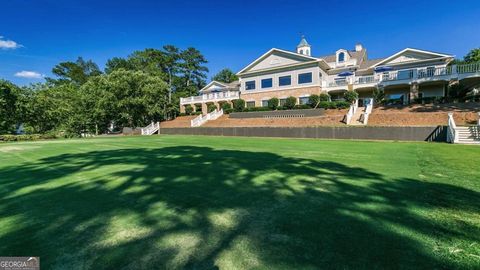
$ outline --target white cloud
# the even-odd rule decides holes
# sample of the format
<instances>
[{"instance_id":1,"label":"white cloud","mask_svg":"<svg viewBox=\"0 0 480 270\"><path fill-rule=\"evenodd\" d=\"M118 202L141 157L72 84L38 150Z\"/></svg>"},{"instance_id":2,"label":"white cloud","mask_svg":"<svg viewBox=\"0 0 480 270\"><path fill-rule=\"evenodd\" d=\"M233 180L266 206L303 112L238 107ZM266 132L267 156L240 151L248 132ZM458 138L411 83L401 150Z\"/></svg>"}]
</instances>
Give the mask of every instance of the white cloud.
<instances>
[{"instance_id":1,"label":"white cloud","mask_svg":"<svg viewBox=\"0 0 480 270\"><path fill-rule=\"evenodd\" d=\"M0 49L16 49L22 47L22 45L21 45L16 42L12 40L4 39L4 37L2 36L0 36Z\"/></svg>"},{"instance_id":2,"label":"white cloud","mask_svg":"<svg viewBox=\"0 0 480 270\"><path fill-rule=\"evenodd\" d=\"M33 71L22 71L15 73L14 76L23 78L34 79L40 79L44 77L43 75L37 72Z\"/></svg>"}]
</instances>

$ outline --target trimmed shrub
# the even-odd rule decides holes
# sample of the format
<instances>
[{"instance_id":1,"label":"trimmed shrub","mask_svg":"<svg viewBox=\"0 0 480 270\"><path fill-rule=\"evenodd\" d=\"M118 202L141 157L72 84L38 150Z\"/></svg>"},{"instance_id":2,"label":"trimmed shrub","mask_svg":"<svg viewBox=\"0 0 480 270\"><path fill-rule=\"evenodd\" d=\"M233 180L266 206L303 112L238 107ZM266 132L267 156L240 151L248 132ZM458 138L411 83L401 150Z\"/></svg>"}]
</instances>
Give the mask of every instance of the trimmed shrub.
<instances>
[{"instance_id":1,"label":"trimmed shrub","mask_svg":"<svg viewBox=\"0 0 480 270\"><path fill-rule=\"evenodd\" d=\"M190 115L192 114L194 109L193 106L189 105L186 105L185 108L185 114Z\"/></svg>"},{"instance_id":2,"label":"trimmed shrub","mask_svg":"<svg viewBox=\"0 0 480 270\"><path fill-rule=\"evenodd\" d=\"M319 103L318 107L321 108L328 109L329 107L329 103L331 103L327 101L323 101Z\"/></svg>"},{"instance_id":3,"label":"trimmed shrub","mask_svg":"<svg viewBox=\"0 0 480 270\"><path fill-rule=\"evenodd\" d=\"M341 109L345 109L350 107L350 103L346 101L338 101L334 102L336 103L336 108Z\"/></svg>"},{"instance_id":4,"label":"trimmed shrub","mask_svg":"<svg viewBox=\"0 0 480 270\"><path fill-rule=\"evenodd\" d=\"M309 105L305 104L300 104L302 105L297 105L293 108L296 109L311 109L311 107Z\"/></svg>"},{"instance_id":5,"label":"trimmed shrub","mask_svg":"<svg viewBox=\"0 0 480 270\"><path fill-rule=\"evenodd\" d=\"M271 109L267 107L253 107L248 109L250 110L248 111L271 111Z\"/></svg>"},{"instance_id":6,"label":"trimmed shrub","mask_svg":"<svg viewBox=\"0 0 480 270\"><path fill-rule=\"evenodd\" d=\"M187 114L185 113L179 113L178 115L179 117L183 116L187 116Z\"/></svg>"},{"instance_id":7,"label":"trimmed shrub","mask_svg":"<svg viewBox=\"0 0 480 270\"><path fill-rule=\"evenodd\" d=\"M240 112L245 110L245 100L241 99L236 99L238 100L233 100L233 108L235 112Z\"/></svg>"},{"instance_id":8,"label":"trimmed shrub","mask_svg":"<svg viewBox=\"0 0 480 270\"><path fill-rule=\"evenodd\" d=\"M314 94L309 97L308 104L310 107L314 108L318 105L317 104L319 105L320 100L320 96Z\"/></svg>"},{"instance_id":9,"label":"trimmed shrub","mask_svg":"<svg viewBox=\"0 0 480 270\"><path fill-rule=\"evenodd\" d=\"M295 107L297 100L298 99L292 96L290 96L286 98L284 107L286 107L288 109L293 109Z\"/></svg>"},{"instance_id":10,"label":"trimmed shrub","mask_svg":"<svg viewBox=\"0 0 480 270\"><path fill-rule=\"evenodd\" d=\"M26 134L24 135L0 135L0 141L8 142L17 141L31 141L49 139L53 139L57 138L57 136L53 134Z\"/></svg>"},{"instance_id":11,"label":"trimmed shrub","mask_svg":"<svg viewBox=\"0 0 480 270\"><path fill-rule=\"evenodd\" d=\"M218 108L217 107L216 105L212 103L208 103L207 106L207 112L209 113L214 111Z\"/></svg>"},{"instance_id":12,"label":"trimmed shrub","mask_svg":"<svg viewBox=\"0 0 480 270\"><path fill-rule=\"evenodd\" d=\"M274 98L269 99L268 102L268 108L270 108L272 110L276 110L278 108L279 104L279 99L274 97Z\"/></svg>"},{"instance_id":13,"label":"trimmed shrub","mask_svg":"<svg viewBox=\"0 0 480 270\"><path fill-rule=\"evenodd\" d=\"M233 108L228 108L230 109L224 109L224 113L227 114L229 114L233 112L234 111Z\"/></svg>"},{"instance_id":14,"label":"trimmed shrub","mask_svg":"<svg viewBox=\"0 0 480 270\"><path fill-rule=\"evenodd\" d=\"M319 100L322 101L330 101L330 95L326 93L321 93L319 96Z\"/></svg>"},{"instance_id":15,"label":"trimmed shrub","mask_svg":"<svg viewBox=\"0 0 480 270\"><path fill-rule=\"evenodd\" d=\"M227 102L223 102L221 107L224 111L225 112L227 110L232 108L231 104Z\"/></svg>"},{"instance_id":16,"label":"trimmed shrub","mask_svg":"<svg viewBox=\"0 0 480 270\"><path fill-rule=\"evenodd\" d=\"M348 91L344 93L344 99L348 102L352 103L355 102L358 98L358 93L354 91Z\"/></svg>"}]
</instances>

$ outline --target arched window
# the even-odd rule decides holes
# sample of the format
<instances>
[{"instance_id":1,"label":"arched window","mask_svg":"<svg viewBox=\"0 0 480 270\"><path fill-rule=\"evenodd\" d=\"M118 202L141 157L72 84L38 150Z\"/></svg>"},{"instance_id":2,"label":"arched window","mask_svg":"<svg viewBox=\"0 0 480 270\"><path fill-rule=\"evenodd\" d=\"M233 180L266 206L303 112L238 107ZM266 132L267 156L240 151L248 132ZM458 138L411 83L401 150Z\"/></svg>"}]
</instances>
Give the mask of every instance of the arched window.
<instances>
[{"instance_id":1,"label":"arched window","mask_svg":"<svg viewBox=\"0 0 480 270\"><path fill-rule=\"evenodd\" d=\"M344 62L345 58L345 56L344 52L340 52L338 55L338 62Z\"/></svg>"},{"instance_id":2,"label":"arched window","mask_svg":"<svg viewBox=\"0 0 480 270\"><path fill-rule=\"evenodd\" d=\"M300 50L299 53L302 54L303 54L303 50Z\"/></svg>"}]
</instances>

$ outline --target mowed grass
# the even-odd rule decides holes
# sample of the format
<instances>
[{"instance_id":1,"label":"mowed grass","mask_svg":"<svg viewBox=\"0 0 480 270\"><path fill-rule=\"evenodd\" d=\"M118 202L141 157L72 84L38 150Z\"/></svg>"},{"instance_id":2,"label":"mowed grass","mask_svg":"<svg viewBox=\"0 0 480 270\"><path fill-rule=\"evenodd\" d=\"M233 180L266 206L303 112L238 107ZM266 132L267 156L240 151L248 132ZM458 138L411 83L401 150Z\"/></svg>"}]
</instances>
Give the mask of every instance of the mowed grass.
<instances>
[{"instance_id":1,"label":"mowed grass","mask_svg":"<svg viewBox=\"0 0 480 270\"><path fill-rule=\"evenodd\" d=\"M152 136L148 137L127 137L0 144L0 256L40 256L43 269L359 269L480 269L480 147L431 143L366 142L351 141L184 136Z\"/></svg>"}]
</instances>

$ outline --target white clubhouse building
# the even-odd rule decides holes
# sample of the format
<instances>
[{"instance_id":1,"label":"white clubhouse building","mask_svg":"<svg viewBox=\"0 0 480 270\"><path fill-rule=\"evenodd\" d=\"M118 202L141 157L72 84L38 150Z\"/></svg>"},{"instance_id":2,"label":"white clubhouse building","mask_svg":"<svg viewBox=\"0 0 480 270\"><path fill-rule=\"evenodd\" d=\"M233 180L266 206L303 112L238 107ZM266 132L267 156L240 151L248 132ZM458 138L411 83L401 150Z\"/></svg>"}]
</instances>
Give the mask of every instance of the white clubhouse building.
<instances>
[{"instance_id":1,"label":"white clubhouse building","mask_svg":"<svg viewBox=\"0 0 480 270\"><path fill-rule=\"evenodd\" d=\"M245 100L247 107L267 106L267 101L273 97L280 99L280 106L288 96L296 96L298 104L304 104L308 101L308 97L313 94L328 93L332 99L341 99L346 91L355 90L359 95L359 105L362 106L363 100L372 98L375 89L383 90L387 99L397 99L406 104L415 98L436 97L445 97L449 83L460 81L466 86L478 83L478 75L477 68L470 65L448 65L454 59L453 55L411 48L404 49L388 57L376 59L368 59L367 49L360 44L355 45L353 50L340 48L334 54L318 57L313 57L311 47L303 37L298 45L295 52L274 48L265 53L237 73L239 81L228 84L212 81L200 91L201 96L194 96L180 99L180 108L183 113L186 105L191 105L196 109L206 113L208 103L212 103L218 106L223 102L230 102L235 99L241 98Z\"/></svg>"}]
</instances>

